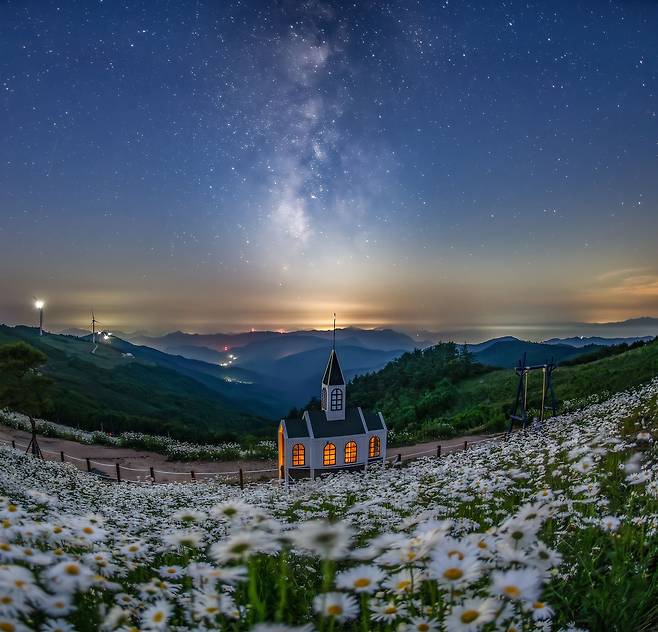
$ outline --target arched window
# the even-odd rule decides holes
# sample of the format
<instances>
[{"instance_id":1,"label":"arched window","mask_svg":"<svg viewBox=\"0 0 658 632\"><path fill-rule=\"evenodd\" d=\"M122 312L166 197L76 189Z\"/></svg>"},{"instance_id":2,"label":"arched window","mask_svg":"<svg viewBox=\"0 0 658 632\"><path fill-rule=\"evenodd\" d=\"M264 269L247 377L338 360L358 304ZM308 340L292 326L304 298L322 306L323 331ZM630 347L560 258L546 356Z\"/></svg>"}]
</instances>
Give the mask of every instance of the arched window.
<instances>
[{"instance_id":1,"label":"arched window","mask_svg":"<svg viewBox=\"0 0 658 632\"><path fill-rule=\"evenodd\" d=\"M355 463L357 459L357 445L355 441L350 441L345 444L344 455L344 462L347 464Z\"/></svg>"},{"instance_id":2,"label":"arched window","mask_svg":"<svg viewBox=\"0 0 658 632\"><path fill-rule=\"evenodd\" d=\"M292 450L292 466L297 466L297 467L305 465L305 448L303 444L299 443L293 445Z\"/></svg>"},{"instance_id":3,"label":"arched window","mask_svg":"<svg viewBox=\"0 0 658 632\"><path fill-rule=\"evenodd\" d=\"M343 396L342 389L338 388L334 388L331 392L331 411L337 411L342 410L343 404Z\"/></svg>"},{"instance_id":4,"label":"arched window","mask_svg":"<svg viewBox=\"0 0 658 632\"><path fill-rule=\"evenodd\" d=\"M369 441L369 457L372 458L379 457L381 454L381 439L377 436L372 436Z\"/></svg>"},{"instance_id":5,"label":"arched window","mask_svg":"<svg viewBox=\"0 0 658 632\"><path fill-rule=\"evenodd\" d=\"M327 410L327 390L326 388L322 388L321 395L321 409L323 410Z\"/></svg>"},{"instance_id":6,"label":"arched window","mask_svg":"<svg viewBox=\"0 0 658 632\"><path fill-rule=\"evenodd\" d=\"M323 465L327 466L336 465L336 446L332 443L327 443L323 450Z\"/></svg>"}]
</instances>

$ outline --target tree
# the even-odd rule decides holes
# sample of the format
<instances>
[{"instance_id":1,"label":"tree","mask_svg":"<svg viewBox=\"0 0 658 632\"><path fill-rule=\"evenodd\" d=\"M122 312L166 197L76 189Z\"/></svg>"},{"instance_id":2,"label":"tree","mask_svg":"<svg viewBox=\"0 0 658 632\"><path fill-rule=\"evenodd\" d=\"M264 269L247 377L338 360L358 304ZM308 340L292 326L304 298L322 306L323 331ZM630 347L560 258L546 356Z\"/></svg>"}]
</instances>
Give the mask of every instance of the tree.
<instances>
[{"instance_id":1,"label":"tree","mask_svg":"<svg viewBox=\"0 0 658 632\"><path fill-rule=\"evenodd\" d=\"M36 429L34 417L42 415L49 406L49 393L52 381L37 370L47 362L47 356L37 349L23 342L0 346L0 409L5 408L24 414L29 418L32 430L32 439L28 448L36 456L42 456L36 440Z\"/></svg>"}]
</instances>

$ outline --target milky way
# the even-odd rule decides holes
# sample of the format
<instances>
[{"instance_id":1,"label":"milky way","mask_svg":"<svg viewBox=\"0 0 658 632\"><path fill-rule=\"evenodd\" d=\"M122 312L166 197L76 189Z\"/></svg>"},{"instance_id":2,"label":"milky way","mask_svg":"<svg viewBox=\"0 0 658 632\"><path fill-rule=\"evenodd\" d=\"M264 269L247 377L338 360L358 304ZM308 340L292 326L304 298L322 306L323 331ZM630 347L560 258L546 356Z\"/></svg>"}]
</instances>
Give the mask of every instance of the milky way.
<instances>
[{"instance_id":1,"label":"milky way","mask_svg":"<svg viewBox=\"0 0 658 632\"><path fill-rule=\"evenodd\" d=\"M658 261L655 240L658 212L656 80L658 61L658 6L652 2L408 2L61 2L4 2L0 8L0 261L2 265L0 321L33 321L32 295L46 296L51 326L86 324L92 306L118 327L211 329L328 324L335 310L346 323L438 328L451 325L522 324L658 315Z\"/></svg>"}]
</instances>

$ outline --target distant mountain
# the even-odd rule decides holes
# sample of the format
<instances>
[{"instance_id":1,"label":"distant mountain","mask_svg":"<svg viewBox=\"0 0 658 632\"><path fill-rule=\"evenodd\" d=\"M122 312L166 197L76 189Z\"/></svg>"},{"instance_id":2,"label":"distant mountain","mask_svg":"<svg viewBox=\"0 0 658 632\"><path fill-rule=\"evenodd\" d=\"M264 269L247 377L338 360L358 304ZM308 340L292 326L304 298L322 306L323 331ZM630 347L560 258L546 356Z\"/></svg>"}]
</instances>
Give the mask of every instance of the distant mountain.
<instances>
[{"instance_id":1,"label":"distant mountain","mask_svg":"<svg viewBox=\"0 0 658 632\"><path fill-rule=\"evenodd\" d=\"M413 339L406 334L390 329L364 329L353 327L349 327L336 330L336 343L355 345L366 348L388 351L397 350L411 350L432 344L430 340ZM328 341L333 339L333 331L317 330L304 330L296 332L292 335L300 334L318 337Z\"/></svg>"},{"instance_id":2,"label":"distant mountain","mask_svg":"<svg viewBox=\"0 0 658 632\"><path fill-rule=\"evenodd\" d=\"M488 366L504 368L511 368L517 365L525 352L527 365L542 364L552 358L556 362L581 355L591 353L601 347L593 345L578 348L567 345L535 343L514 339L510 340L498 340L481 350L473 353L474 360Z\"/></svg>"},{"instance_id":3,"label":"distant mountain","mask_svg":"<svg viewBox=\"0 0 658 632\"><path fill-rule=\"evenodd\" d=\"M579 336L566 338L552 338L543 342L543 344L552 345L567 345L579 348L592 345L601 346L612 346L625 343L629 345L639 341L648 342L652 340L655 336L620 337L622 338L607 338L598 336L580 337Z\"/></svg>"},{"instance_id":4,"label":"distant mountain","mask_svg":"<svg viewBox=\"0 0 658 632\"><path fill-rule=\"evenodd\" d=\"M299 330L289 332L257 331L234 334L217 333L213 334L195 334L178 331L161 336L128 336L128 340L136 344L141 344L162 350L186 346L202 346L222 352L229 352L256 343L262 343L277 339L284 340L288 339L293 340L299 336L316 338L327 341L333 339L333 330ZM353 344L367 348L386 350L402 349L409 350L430 344L430 341L415 340L406 334L390 329L363 329L351 327L336 329L336 343Z\"/></svg>"},{"instance_id":5,"label":"distant mountain","mask_svg":"<svg viewBox=\"0 0 658 632\"><path fill-rule=\"evenodd\" d=\"M293 395L298 403L308 401L313 395L319 395L321 382L331 348L331 344L326 344L321 347L280 358L267 365L260 366L263 373L279 380L286 393ZM353 345L341 345L337 349L345 379L349 380L357 375L377 371L383 368L387 363L403 354L404 350L395 350L387 351L368 349Z\"/></svg>"},{"instance_id":6,"label":"distant mountain","mask_svg":"<svg viewBox=\"0 0 658 632\"><path fill-rule=\"evenodd\" d=\"M238 436L248 432L270 432L273 417L288 406L289 402L278 398L278 393L256 374L242 369L223 367L167 354L115 338L94 348L89 338L52 334L40 337L37 329L30 327L8 327L0 324L0 344L23 341L42 351L49 358L43 370L54 382L50 419L89 429L104 428L113 432L131 430L208 440L229 433Z\"/></svg>"},{"instance_id":7,"label":"distant mountain","mask_svg":"<svg viewBox=\"0 0 658 632\"><path fill-rule=\"evenodd\" d=\"M298 405L318 391L321 378L334 337L333 331L310 330L300 330L282 333L270 331L248 332L240 334L189 334L182 332L173 332L161 337L139 337L131 339L132 343L202 361L235 369L239 367L259 376L253 379L261 388L275 385L280 398ZM364 329L348 327L336 330L336 343L343 370L350 377L362 373L377 370L391 360L428 342L415 340L409 336L391 329Z\"/></svg>"},{"instance_id":8,"label":"distant mountain","mask_svg":"<svg viewBox=\"0 0 658 632\"><path fill-rule=\"evenodd\" d=\"M224 361L226 354L207 347L188 345L184 345L180 346L165 347L164 352L173 355L179 355L188 358L215 364L219 364Z\"/></svg>"},{"instance_id":9,"label":"distant mountain","mask_svg":"<svg viewBox=\"0 0 658 632\"><path fill-rule=\"evenodd\" d=\"M476 354L484 351L494 345L500 342L521 342L518 338L511 336L500 337L491 339L480 343L472 344L467 344L467 349L472 353Z\"/></svg>"}]
</instances>

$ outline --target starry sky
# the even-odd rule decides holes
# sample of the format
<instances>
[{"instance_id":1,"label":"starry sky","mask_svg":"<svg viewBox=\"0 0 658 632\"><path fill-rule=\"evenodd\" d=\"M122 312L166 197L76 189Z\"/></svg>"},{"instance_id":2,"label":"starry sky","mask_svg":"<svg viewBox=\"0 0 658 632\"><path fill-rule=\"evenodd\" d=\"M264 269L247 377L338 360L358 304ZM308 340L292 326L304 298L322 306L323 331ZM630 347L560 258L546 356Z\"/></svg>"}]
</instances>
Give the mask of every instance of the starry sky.
<instances>
[{"instance_id":1,"label":"starry sky","mask_svg":"<svg viewBox=\"0 0 658 632\"><path fill-rule=\"evenodd\" d=\"M521 328L576 321L598 322L658 313L658 80L658 3L648 0L462 1L432 0L312 1L7 0L0 5L0 321L12 323L34 321L33 295L45 298L48 327L84 326L93 306L100 321L122 329L211 331L329 325L334 310L343 324L438 329L484 326Z\"/></svg>"}]
</instances>

